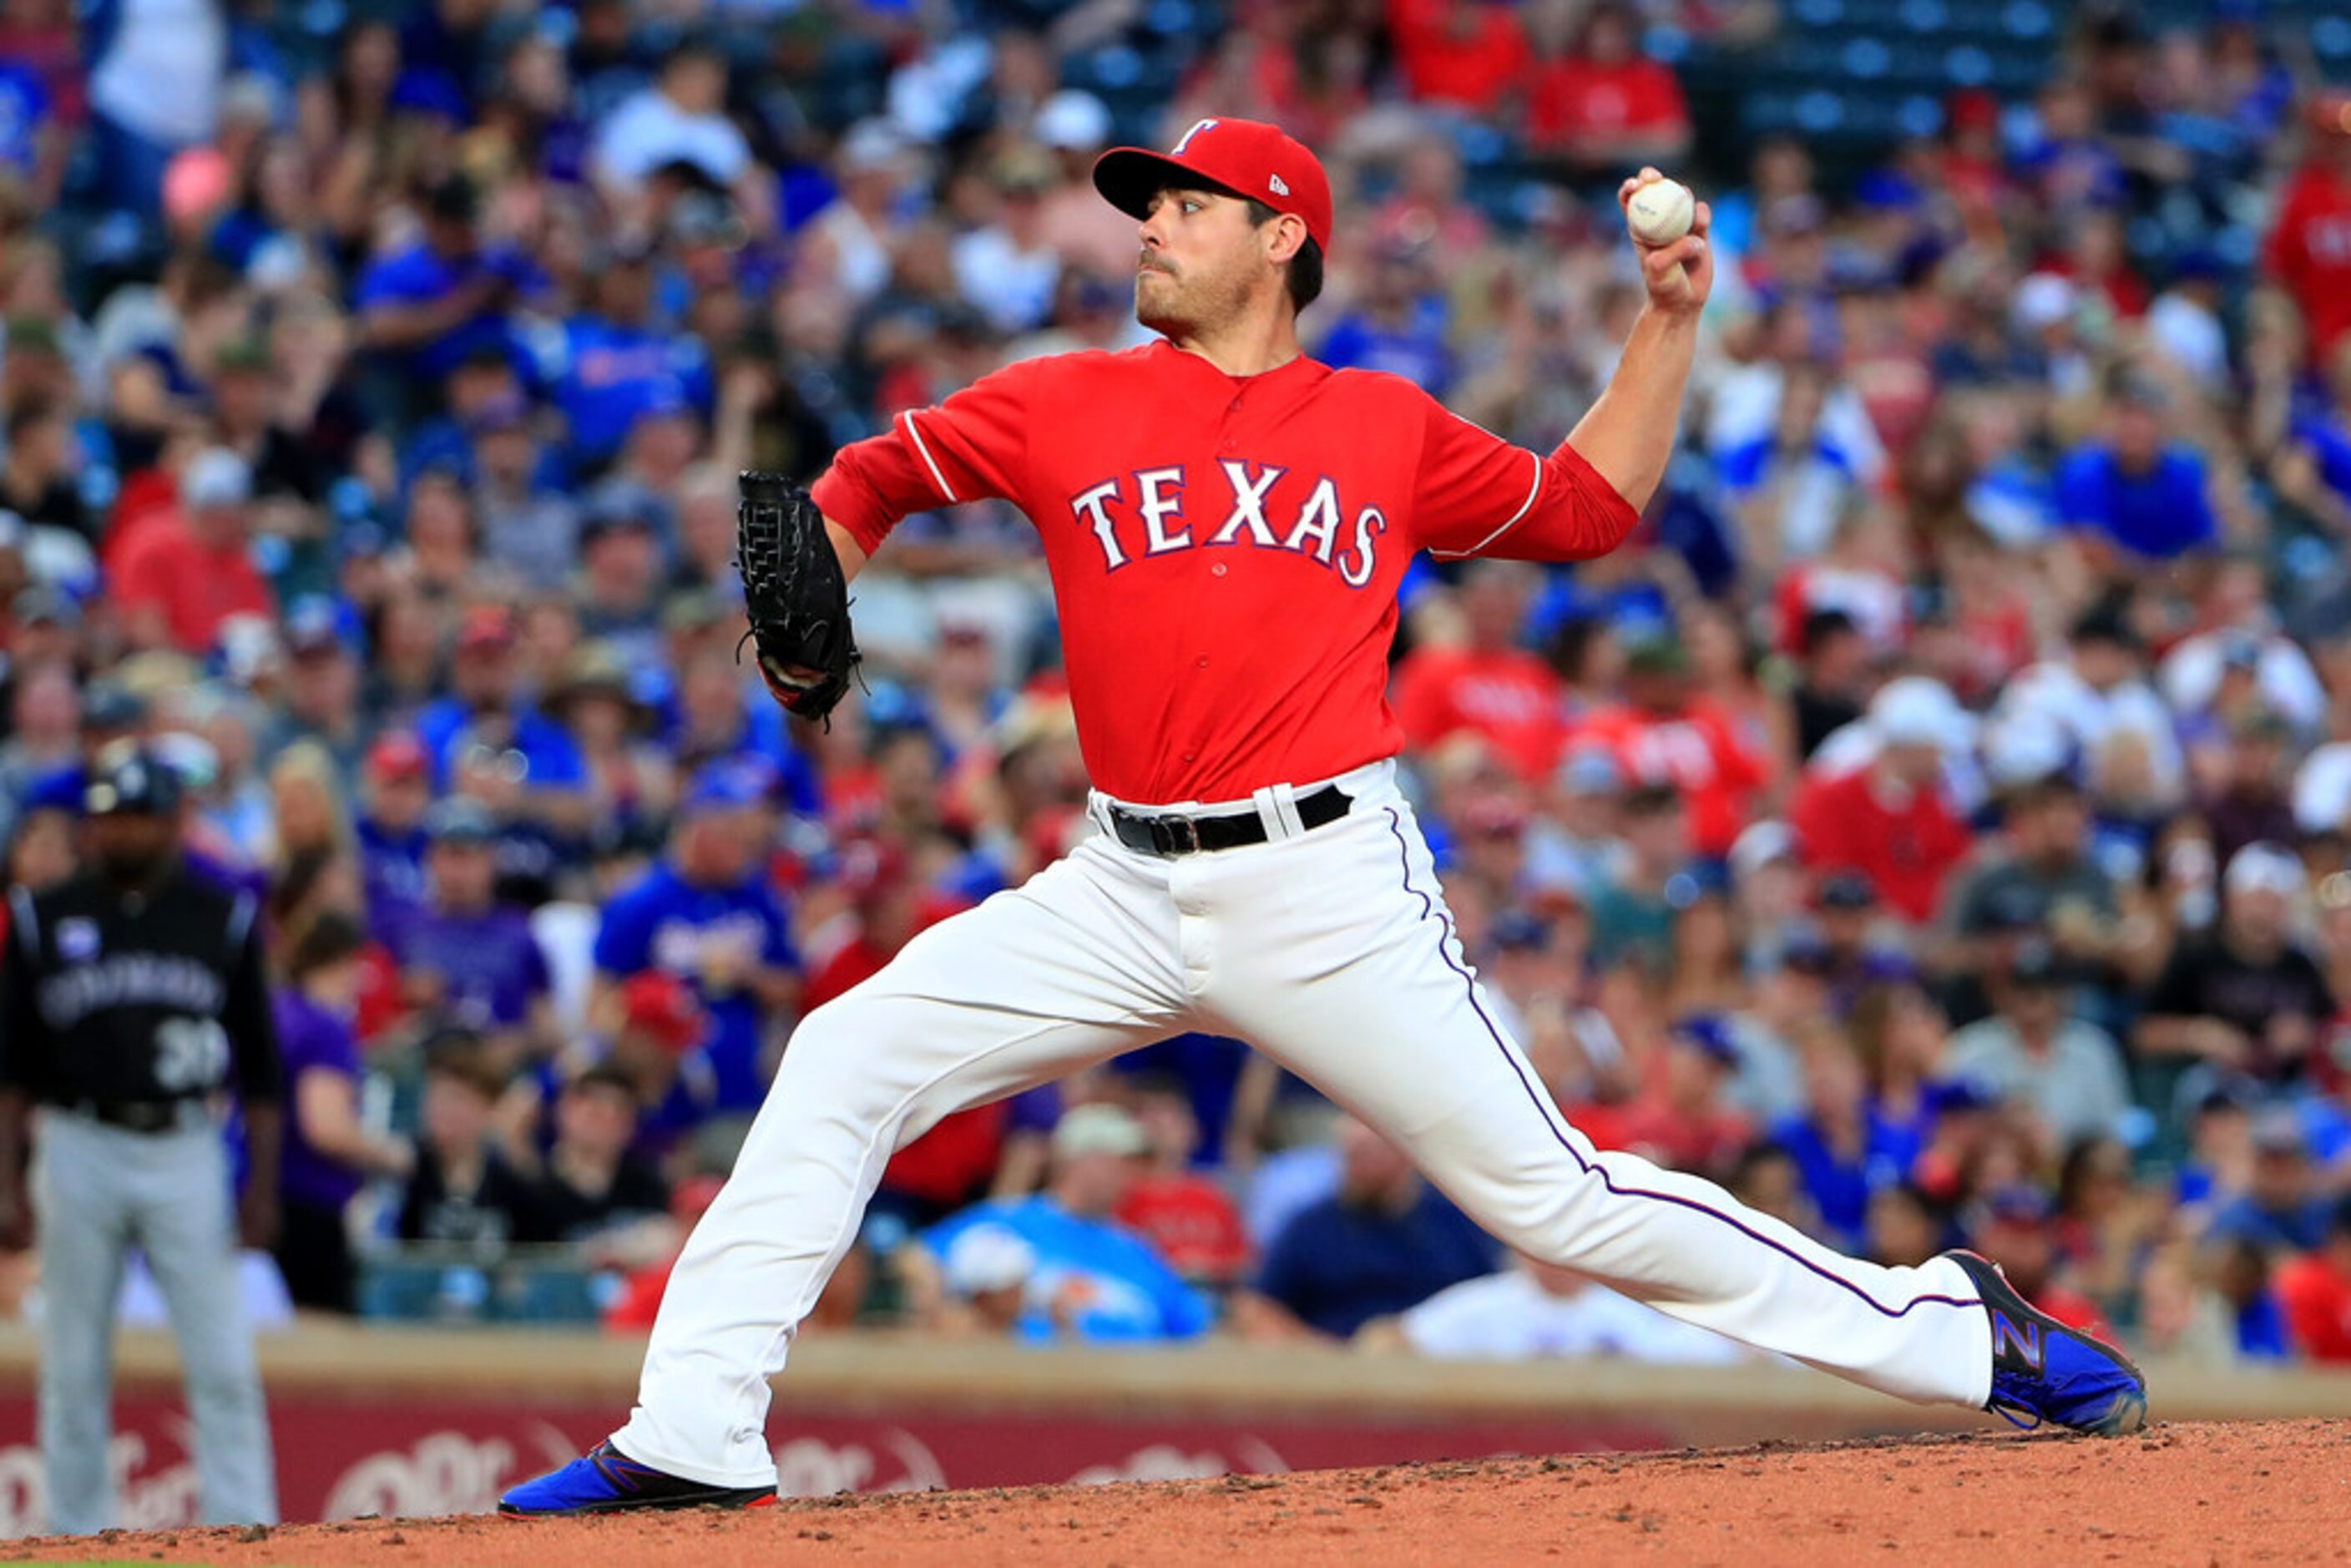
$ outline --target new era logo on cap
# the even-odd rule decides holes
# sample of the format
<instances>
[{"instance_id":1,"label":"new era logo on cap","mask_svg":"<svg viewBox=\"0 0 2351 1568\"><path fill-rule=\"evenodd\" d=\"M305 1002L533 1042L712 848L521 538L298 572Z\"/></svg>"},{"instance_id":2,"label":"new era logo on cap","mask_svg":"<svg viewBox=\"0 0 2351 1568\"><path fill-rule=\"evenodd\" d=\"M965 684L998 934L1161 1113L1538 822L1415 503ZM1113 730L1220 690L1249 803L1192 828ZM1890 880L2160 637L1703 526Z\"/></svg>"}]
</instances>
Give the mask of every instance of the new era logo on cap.
<instances>
[{"instance_id":1,"label":"new era logo on cap","mask_svg":"<svg viewBox=\"0 0 2351 1568\"><path fill-rule=\"evenodd\" d=\"M1269 188L1274 194L1286 195L1290 194L1290 188L1278 173L1269 177Z\"/></svg>"}]
</instances>

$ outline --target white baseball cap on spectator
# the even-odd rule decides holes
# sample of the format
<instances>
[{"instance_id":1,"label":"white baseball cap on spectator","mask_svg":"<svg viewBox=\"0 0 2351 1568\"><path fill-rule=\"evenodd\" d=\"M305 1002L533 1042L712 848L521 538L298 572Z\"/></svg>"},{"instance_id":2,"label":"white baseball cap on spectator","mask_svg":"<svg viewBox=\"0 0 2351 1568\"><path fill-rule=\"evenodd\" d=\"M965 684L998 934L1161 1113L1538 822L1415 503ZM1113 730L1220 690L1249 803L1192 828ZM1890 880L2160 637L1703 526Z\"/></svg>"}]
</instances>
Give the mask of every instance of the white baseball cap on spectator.
<instances>
[{"instance_id":1,"label":"white baseball cap on spectator","mask_svg":"<svg viewBox=\"0 0 2351 1568\"><path fill-rule=\"evenodd\" d=\"M1773 819L1754 822L1740 833L1729 852L1729 866L1734 884L1744 883L1765 866L1795 858L1796 844L1793 831L1787 823Z\"/></svg>"},{"instance_id":2,"label":"white baseball cap on spectator","mask_svg":"<svg viewBox=\"0 0 2351 1568\"><path fill-rule=\"evenodd\" d=\"M2038 333L2070 318L2075 308L2076 296L2073 282L2055 273L2036 272L2021 282L2012 299L2011 315L2016 326L2028 332Z\"/></svg>"},{"instance_id":3,"label":"white baseball cap on spectator","mask_svg":"<svg viewBox=\"0 0 2351 1568\"><path fill-rule=\"evenodd\" d=\"M238 506L250 499L252 487L250 469L245 459L230 449L215 447L199 453L189 461L181 477L181 491L183 503L191 508Z\"/></svg>"},{"instance_id":4,"label":"white baseball cap on spectator","mask_svg":"<svg viewBox=\"0 0 2351 1568\"><path fill-rule=\"evenodd\" d=\"M1098 1103L1075 1107L1064 1114L1052 1134L1051 1149L1055 1158L1065 1160L1097 1154L1131 1157L1144 1155L1150 1149L1147 1136L1140 1123L1124 1110L1113 1104Z\"/></svg>"},{"instance_id":5,"label":"white baseball cap on spectator","mask_svg":"<svg viewBox=\"0 0 2351 1568\"><path fill-rule=\"evenodd\" d=\"M867 119L853 125L843 138L835 162L842 175L879 172L897 169L909 147L908 140L887 121L880 119Z\"/></svg>"},{"instance_id":6,"label":"white baseball cap on spectator","mask_svg":"<svg viewBox=\"0 0 2351 1568\"><path fill-rule=\"evenodd\" d=\"M951 1292L963 1298L1021 1287L1035 1270L1038 1257L1029 1242L1008 1228L996 1224L979 1224L967 1228L952 1241L942 1262L943 1281Z\"/></svg>"},{"instance_id":7,"label":"white baseball cap on spectator","mask_svg":"<svg viewBox=\"0 0 2351 1568\"><path fill-rule=\"evenodd\" d=\"M1039 109L1033 123L1033 133L1038 141L1057 151L1086 152L1098 152L1108 145L1113 130L1111 113L1102 101L1091 93L1069 88L1051 94Z\"/></svg>"},{"instance_id":8,"label":"white baseball cap on spectator","mask_svg":"<svg viewBox=\"0 0 2351 1568\"><path fill-rule=\"evenodd\" d=\"M1881 744L1890 746L1921 746L1946 751L1966 746L1971 737L1971 723L1945 685L1928 676L1902 676L1887 683L1872 699L1868 712L1869 726Z\"/></svg>"},{"instance_id":9,"label":"white baseball cap on spectator","mask_svg":"<svg viewBox=\"0 0 2351 1568\"><path fill-rule=\"evenodd\" d=\"M1985 777L1995 791L2008 791L2040 783L2065 772L2073 754L2069 739L2062 725L2053 716L2038 710L2016 713L1987 727L1982 737L1982 757Z\"/></svg>"},{"instance_id":10,"label":"white baseball cap on spectator","mask_svg":"<svg viewBox=\"0 0 2351 1568\"><path fill-rule=\"evenodd\" d=\"M2231 895L2249 891L2266 891L2292 899L2305 889L2306 878L2301 861L2289 851L2273 841L2262 841L2246 844L2231 858L2224 874L2224 891Z\"/></svg>"}]
</instances>

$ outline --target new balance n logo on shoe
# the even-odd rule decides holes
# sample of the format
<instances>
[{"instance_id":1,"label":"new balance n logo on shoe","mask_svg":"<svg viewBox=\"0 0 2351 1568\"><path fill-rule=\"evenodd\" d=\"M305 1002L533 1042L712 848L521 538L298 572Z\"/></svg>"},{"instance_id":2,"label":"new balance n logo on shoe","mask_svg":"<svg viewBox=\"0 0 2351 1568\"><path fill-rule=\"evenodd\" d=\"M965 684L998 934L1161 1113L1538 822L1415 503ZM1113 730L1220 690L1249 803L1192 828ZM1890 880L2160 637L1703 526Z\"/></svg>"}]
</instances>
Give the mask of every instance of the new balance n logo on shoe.
<instances>
[{"instance_id":1,"label":"new balance n logo on shoe","mask_svg":"<svg viewBox=\"0 0 2351 1568\"><path fill-rule=\"evenodd\" d=\"M2037 1373L2043 1369L2044 1354L2042 1326L2030 1321L2019 1322L2001 1311L1992 1310L1991 1314L1993 1336L1993 1354L1995 1361L2004 1360L2012 1350L2029 1368Z\"/></svg>"}]
</instances>

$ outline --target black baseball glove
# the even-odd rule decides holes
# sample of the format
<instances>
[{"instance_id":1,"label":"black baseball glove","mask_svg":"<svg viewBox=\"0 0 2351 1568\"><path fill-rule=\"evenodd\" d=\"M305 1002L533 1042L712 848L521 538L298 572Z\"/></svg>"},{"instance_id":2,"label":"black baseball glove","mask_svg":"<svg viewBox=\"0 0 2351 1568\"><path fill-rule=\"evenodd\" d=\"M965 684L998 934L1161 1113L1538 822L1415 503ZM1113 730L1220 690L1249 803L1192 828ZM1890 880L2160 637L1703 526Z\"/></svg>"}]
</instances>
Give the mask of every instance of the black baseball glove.
<instances>
[{"instance_id":1,"label":"black baseball glove","mask_svg":"<svg viewBox=\"0 0 2351 1568\"><path fill-rule=\"evenodd\" d=\"M779 473L745 472L738 476L738 568L744 586L749 631L764 679L779 702L798 716L823 721L843 695L860 657L852 635L846 580L820 510L808 492Z\"/></svg>"}]
</instances>

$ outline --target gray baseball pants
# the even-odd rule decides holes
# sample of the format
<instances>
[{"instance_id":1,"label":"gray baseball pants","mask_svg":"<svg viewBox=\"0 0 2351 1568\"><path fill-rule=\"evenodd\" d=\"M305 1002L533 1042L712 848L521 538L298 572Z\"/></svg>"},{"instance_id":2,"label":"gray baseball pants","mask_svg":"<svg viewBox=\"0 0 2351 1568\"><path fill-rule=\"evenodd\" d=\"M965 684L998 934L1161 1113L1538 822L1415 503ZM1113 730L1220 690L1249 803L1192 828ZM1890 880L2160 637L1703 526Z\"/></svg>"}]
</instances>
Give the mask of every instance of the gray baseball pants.
<instances>
[{"instance_id":1,"label":"gray baseball pants","mask_svg":"<svg viewBox=\"0 0 2351 1568\"><path fill-rule=\"evenodd\" d=\"M168 1306L185 1380L205 1524L274 1523L277 1518L273 1455L253 1341L239 1291L225 1150L218 1129L193 1104L182 1127L162 1134L132 1133L53 1108L42 1114L35 1169L44 1308L40 1328L39 1429L45 1460L48 1527L58 1533L84 1533L113 1526L119 1500L110 1461L113 1334L127 1253L140 1247Z\"/></svg>"}]
</instances>

